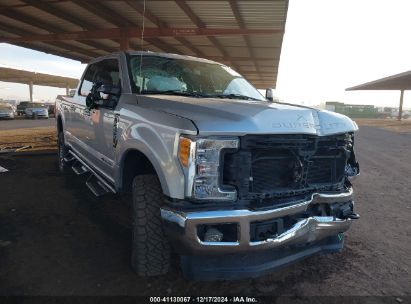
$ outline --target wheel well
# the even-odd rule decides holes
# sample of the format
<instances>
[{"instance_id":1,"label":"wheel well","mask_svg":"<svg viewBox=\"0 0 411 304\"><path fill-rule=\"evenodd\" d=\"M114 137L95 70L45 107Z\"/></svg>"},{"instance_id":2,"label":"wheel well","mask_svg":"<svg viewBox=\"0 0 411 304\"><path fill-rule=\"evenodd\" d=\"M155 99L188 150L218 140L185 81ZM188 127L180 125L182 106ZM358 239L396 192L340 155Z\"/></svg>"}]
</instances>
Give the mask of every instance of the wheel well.
<instances>
[{"instance_id":1,"label":"wheel well","mask_svg":"<svg viewBox=\"0 0 411 304\"><path fill-rule=\"evenodd\" d=\"M63 130L62 119L60 115L57 118L57 134L60 134L58 133L63 132Z\"/></svg>"},{"instance_id":2,"label":"wheel well","mask_svg":"<svg viewBox=\"0 0 411 304\"><path fill-rule=\"evenodd\" d=\"M132 189L132 183L135 176L145 174L157 174L152 164L148 158L141 152L136 150L132 150L128 151L124 158L122 166L123 170L122 171L122 192L126 193L130 193Z\"/></svg>"}]
</instances>

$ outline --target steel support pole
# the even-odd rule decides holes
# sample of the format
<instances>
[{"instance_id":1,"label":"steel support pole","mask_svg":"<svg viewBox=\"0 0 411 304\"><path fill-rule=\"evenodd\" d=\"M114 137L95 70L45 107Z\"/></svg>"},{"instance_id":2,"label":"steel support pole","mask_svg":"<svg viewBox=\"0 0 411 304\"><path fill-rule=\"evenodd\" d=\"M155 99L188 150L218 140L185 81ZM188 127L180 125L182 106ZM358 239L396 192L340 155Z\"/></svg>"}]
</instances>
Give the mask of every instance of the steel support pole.
<instances>
[{"instance_id":1,"label":"steel support pole","mask_svg":"<svg viewBox=\"0 0 411 304\"><path fill-rule=\"evenodd\" d=\"M401 90L400 99L399 109L398 120L401 120L402 119L403 105L404 90Z\"/></svg>"},{"instance_id":2,"label":"steel support pole","mask_svg":"<svg viewBox=\"0 0 411 304\"><path fill-rule=\"evenodd\" d=\"M66 88L66 96L70 95L69 94L69 87L67 83Z\"/></svg>"},{"instance_id":3,"label":"steel support pole","mask_svg":"<svg viewBox=\"0 0 411 304\"><path fill-rule=\"evenodd\" d=\"M31 80L30 79L29 86L30 102L33 102L33 81Z\"/></svg>"}]
</instances>

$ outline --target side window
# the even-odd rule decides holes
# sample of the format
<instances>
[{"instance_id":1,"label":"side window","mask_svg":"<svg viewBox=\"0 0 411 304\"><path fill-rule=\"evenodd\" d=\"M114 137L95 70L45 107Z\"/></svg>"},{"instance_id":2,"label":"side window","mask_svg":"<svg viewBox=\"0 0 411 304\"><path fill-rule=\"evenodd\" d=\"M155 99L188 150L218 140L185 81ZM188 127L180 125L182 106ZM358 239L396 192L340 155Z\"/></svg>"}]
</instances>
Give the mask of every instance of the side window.
<instances>
[{"instance_id":1,"label":"side window","mask_svg":"<svg viewBox=\"0 0 411 304\"><path fill-rule=\"evenodd\" d=\"M117 59L107 59L100 61L93 64L88 67L81 85L80 91L80 95L87 96L90 92L93 85L97 82L101 82L105 85L116 87L120 87L121 83L118 61Z\"/></svg>"},{"instance_id":2,"label":"side window","mask_svg":"<svg viewBox=\"0 0 411 304\"><path fill-rule=\"evenodd\" d=\"M93 83L100 82L101 82L105 85L107 85L115 87L119 87L121 82L120 79L118 60L116 59L106 59L96 63L96 68L97 66L95 77L94 75Z\"/></svg>"},{"instance_id":3,"label":"side window","mask_svg":"<svg viewBox=\"0 0 411 304\"><path fill-rule=\"evenodd\" d=\"M84 77L79 91L81 96L87 96L90 92L93 84L93 80L96 70L96 64L91 64L93 65L89 65L86 72Z\"/></svg>"}]
</instances>

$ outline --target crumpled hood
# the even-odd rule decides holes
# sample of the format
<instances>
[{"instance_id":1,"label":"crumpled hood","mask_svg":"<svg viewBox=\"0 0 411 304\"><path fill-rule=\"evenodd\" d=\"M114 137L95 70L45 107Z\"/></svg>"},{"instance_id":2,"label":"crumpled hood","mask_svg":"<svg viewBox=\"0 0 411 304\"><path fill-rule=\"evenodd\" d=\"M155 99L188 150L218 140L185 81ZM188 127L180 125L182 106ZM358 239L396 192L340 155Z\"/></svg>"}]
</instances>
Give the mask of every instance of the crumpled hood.
<instances>
[{"instance_id":1,"label":"crumpled hood","mask_svg":"<svg viewBox=\"0 0 411 304\"><path fill-rule=\"evenodd\" d=\"M147 95L145 96L138 96L138 104L143 107L149 108L186 118L192 121L198 129L200 135L215 135L219 134L230 135L261 134L302 134L327 135L354 131L358 130L357 125L349 118L341 114L299 106L285 104L214 98L198 98L170 95Z\"/></svg>"}]
</instances>

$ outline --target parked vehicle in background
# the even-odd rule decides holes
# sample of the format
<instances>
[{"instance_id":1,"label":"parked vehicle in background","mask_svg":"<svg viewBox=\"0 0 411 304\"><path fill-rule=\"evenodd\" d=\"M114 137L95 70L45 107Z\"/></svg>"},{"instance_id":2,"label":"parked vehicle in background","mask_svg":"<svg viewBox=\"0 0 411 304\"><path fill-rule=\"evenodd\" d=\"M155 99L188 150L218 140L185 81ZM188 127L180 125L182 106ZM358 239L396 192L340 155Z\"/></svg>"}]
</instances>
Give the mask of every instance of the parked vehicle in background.
<instances>
[{"instance_id":1,"label":"parked vehicle in background","mask_svg":"<svg viewBox=\"0 0 411 304\"><path fill-rule=\"evenodd\" d=\"M45 105L41 103L29 103L31 104L27 106L25 110L25 114L26 118L36 119L39 118L44 118L48 119L49 117L48 107Z\"/></svg>"},{"instance_id":2,"label":"parked vehicle in background","mask_svg":"<svg viewBox=\"0 0 411 304\"><path fill-rule=\"evenodd\" d=\"M133 208L131 265L140 276L164 275L169 269L172 249L180 255L183 272L187 277L197 279L233 279L258 276L316 253L340 251L343 247L344 233L359 216L354 213L353 189L349 179L360 172L354 153L354 132L359 129L351 119L343 115L307 107L268 101L273 98L271 89L266 91L266 98L244 78L229 67L209 60L180 55L145 52L114 53L95 59L87 67L74 96L58 96L56 103L59 166L62 173L71 166L75 173L89 175L86 184L97 197L109 192L130 195Z\"/></svg>"},{"instance_id":3,"label":"parked vehicle in background","mask_svg":"<svg viewBox=\"0 0 411 304\"><path fill-rule=\"evenodd\" d=\"M2 103L0 103L1 104L5 104L11 106L15 115L16 115L17 111L17 102L14 100L3 100Z\"/></svg>"},{"instance_id":4,"label":"parked vehicle in background","mask_svg":"<svg viewBox=\"0 0 411 304\"><path fill-rule=\"evenodd\" d=\"M0 119L14 119L15 115L15 114L14 110L12 106L7 104L0 104Z\"/></svg>"},{"instance_id":5,"label":"parked vehicle in background","mask_svg":"<svg viewBox=\"0 0 411 304\"><path fill-rule=\"evenodd\" d=\"M55 112L55 104L46 104L46 105L48 109L49 118L51 116L54 116Z\"/></svg>"},{"instance_id":6,"label":"parked vehicle in background","mask_svg":"<svg viewBox=\"0 0 411 304\"><path fill-rule=\"evenodd\" d=\"M25 115L25 110L30 103L31 105L31 102L29 101L21 101L17 106L17 111L16 109L17 115L21 116L19 115Z\"/></svg>"}]
</instances>

